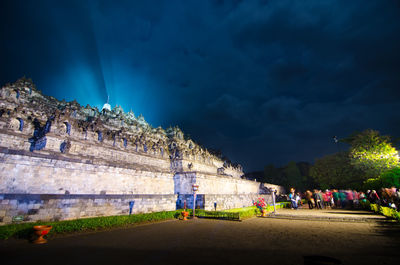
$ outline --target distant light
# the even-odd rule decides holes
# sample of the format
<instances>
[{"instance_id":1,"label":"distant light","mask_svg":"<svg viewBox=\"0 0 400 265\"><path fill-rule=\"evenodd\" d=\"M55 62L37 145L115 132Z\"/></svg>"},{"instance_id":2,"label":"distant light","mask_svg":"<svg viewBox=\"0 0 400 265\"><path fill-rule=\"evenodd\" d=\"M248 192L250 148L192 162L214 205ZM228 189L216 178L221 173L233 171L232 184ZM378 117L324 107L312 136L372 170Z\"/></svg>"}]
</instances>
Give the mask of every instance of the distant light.
<instances>
[{"instance_id":1,"label":"distant light","mask_svg":"<svg viewBox=\"0 0 400 265\"><path fill-rule=\"evenodd\" d=\"M105 109L111 112L111 105L109 103L109 96L108 94L107 102L103 105L102 110L103 111Z\"/></svg>"},{"instance_id":2,"label":"distant light","mask_svg":"<svg viewBox=\"0 0 400 265\"><path fill-rule=\"evenodd\" d=\"M105 109L109 111L111 111L111 106L109 105L111 104L105 103L102 108L102 111Z\"/></svg>"}]
</instances>

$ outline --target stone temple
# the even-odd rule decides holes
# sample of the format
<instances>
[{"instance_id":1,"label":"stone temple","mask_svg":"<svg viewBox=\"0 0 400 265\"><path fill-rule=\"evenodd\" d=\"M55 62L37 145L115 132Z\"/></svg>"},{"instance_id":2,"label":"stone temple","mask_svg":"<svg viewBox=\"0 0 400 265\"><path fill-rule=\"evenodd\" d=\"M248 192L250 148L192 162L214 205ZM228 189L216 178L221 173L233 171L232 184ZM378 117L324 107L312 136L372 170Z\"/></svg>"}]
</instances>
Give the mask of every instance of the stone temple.
<instances>
[{"instance_id":1,"label":"stone temple","mask_svg":"<svg viewBox=\"0 0 400 265\"><path fill-rule=\"evenodd\" d=\"M122 108L106 106L101 111L91 106L82 107L75 101L70 102L60 101L52 97L43 95L30 80L23 78L12 84L4 85L0 91L0 224L7 224L17 220L24 222L74 219L79 218L175 210L183 207L184 200L190 208L193 204L192 184L200 185L195 205L201 209L214 210L215 203L218 210L248 206L252 205L255 199L262 196L269 200L268 189L272 187L282 190L279 186L244 179L241 165L234 165L222 160L190 139L185 138L183 132L177 127L165 129L151 127L142 116L136 117L133 112L124 113Z\"/></svg>"}]
</instances>

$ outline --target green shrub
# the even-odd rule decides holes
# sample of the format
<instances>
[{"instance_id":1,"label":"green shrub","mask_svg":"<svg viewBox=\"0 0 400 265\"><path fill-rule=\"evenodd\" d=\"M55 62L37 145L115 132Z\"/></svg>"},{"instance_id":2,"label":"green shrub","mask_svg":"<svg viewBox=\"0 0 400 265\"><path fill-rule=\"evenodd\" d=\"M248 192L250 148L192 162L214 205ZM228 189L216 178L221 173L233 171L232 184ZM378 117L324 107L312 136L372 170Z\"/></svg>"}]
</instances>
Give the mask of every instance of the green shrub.
<instances>
[{"instance_id":1,"label":"green shrub","mask_svg":"<svg viewBox=\"0 0 400 265\"><path fill-rule=\"evenodd\" d=\"M359 203L361 207L361 208L369 210L372 210L370 204L371 204L370 201L366 200L365 202L361 201L359 201Z\"/></svg>"},{"instance_id":2,"label":"green shrub","mask_svg":"<svg viewBox=\"0 0 400 265\"><path fill-rule=\"evenodd\" d=\"M236 212L218 211L209 211L196 209L195 213L196 217L211 218L217 219L232 220L240 220L240 213ZM190 210L190 214L192 215L192 210Z\"/></svg>"},{"instance_id":3,"label":"green shrub","mask_svg":"<svg viewBox=\"0 0 400 265\"><path fill-rule=\"evenodd\" d=\"M259 209L255 206L249 206L251 207L247 207L234 209L226 210L230 212L235 212L239 214L240 215L240 219L244 219L252 217L257 215L261 213L260 212Z\"/></svg>"},{"instance_id":4,"label":"green shrub","mask_svg":"<svg viewBox=\"0 0 400 265\"><path fill-rule=\"evenodd\" d=\"M390 218L400 221L400 212L398 212L394 209L389 207L384 207L380 206L377 204L372 204L368 201L365 203L363 203L361 204L364 209L370 210L376 213L378 213Z\"/></svg>"},{"instance_id":5,"label":"green shrub","mask_svg":"<svg viewBox=\"0 0 400 265\"><path fill-rule=\"evenodd\" d=\"M251 207L238 208L234 209L226 210L226 212L236 212L240 213L240 218L243 219L259 215L261 214L261 211L255 206L249 206ZM286 208L290 207L290 202L279 202L281 203L276 203L276 209ZM274 209L273 205L269 205L266 207L266 211L270 212L274 211Z\"/></svg>"},{"instance_id":6,"label":"green shrub","mask_svg":"<svg viewBox=\"0 0 400 265\"><path fill-rule=\"evenodd\" d=\"M380 212L379 209L379 205L377 204L370 204L370 210L374 211L375 213L379 213Z\"/></svg>"},{"instance_id":7,"label":"green shrub","mask_svg":"<svg viewBox=\"0 0 400 265\"><path fill-rule=\"evenodd\" d=\"M371 178L364 181L363 185L363 189L368 190L379 190L381 186L382 188L383 186L382 180L379 176L378 178Z\"/></svg>"},{"instance_id":8,"label":"green shrub","mask_svg":"<svg viewBox=\"0 0 400 265\"><path fill-rule=\"evenodd\" d=\"M400 213L395 210L395 209L387 207L384 207L380 206L379 208L379 212L383 215L393 219L398 220L400 221Z\"/></svg>"}]
</instances>

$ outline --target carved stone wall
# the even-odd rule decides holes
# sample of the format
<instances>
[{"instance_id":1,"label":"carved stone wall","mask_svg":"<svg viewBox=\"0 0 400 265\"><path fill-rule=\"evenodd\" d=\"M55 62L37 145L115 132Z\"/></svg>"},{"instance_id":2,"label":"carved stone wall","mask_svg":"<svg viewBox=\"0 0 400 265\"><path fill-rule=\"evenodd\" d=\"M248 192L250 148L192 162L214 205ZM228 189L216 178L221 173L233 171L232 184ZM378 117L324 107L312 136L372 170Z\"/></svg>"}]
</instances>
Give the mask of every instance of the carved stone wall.
<instances>
[{"instance_id":1,"label":"carved stone wall","mask_svg":"<svg viewBox=\"0 0 400 265\"><path fill-rule=\"evenodd\" d=\"M159 211L172 211L176 209L176 204L177 196L172 194L170 195L158 195L154 194L150 195L57 195L19 194L0 194L0 198L2 202L0 205L0 219L2 224L12 223L14 217L22 217L24 222L64 220L92 217L104 216L121 215L144 213Z\"/></svg>"},{"instance_id":2,"label":"carved stone wall","mask_svg":"<svg viewBox=\"0 0 400 265\"><path fill-rule=\"evenodd\" d=\"M106 110L101 111L91 106L82 107L75 101L67 102L43 95L38 91L30 80L22 79L15 83L3 86L0 91L0 224L11 223L14 215L23 215L26 221L69 219L93 216L127 214L127 202L135 201L135 212L144 212L172 210L179 206L179 196L190 197L192 193L191 187L195 183L200 186L199 198L203 198L202 207L209 208L210 200L218 199L225 208L248 206L261 190L259 183L242 179L243 173L241 165L234 165L222 160L186 137L178 127L164 129L151 127L142 116L136 117L133 112L125 113L117 106L110 111Z\"/></svg>"},{"instance_id":3,"label":"carved stone wall","mask_svg":"<svg viewBox=\"0 0 400 265\"><path fill-rule=\"evenodd\" d=\"M112 164L94 164L89 161L83 162L50 155L45 155L37 156L33 154L20 153L10 154L0 153L0 184L0 194L20 193L41 194L174 194L174 185L173 174L169 172L146 171L136 168L122 167L118 167Z\"/></svg>"}]
</instances>

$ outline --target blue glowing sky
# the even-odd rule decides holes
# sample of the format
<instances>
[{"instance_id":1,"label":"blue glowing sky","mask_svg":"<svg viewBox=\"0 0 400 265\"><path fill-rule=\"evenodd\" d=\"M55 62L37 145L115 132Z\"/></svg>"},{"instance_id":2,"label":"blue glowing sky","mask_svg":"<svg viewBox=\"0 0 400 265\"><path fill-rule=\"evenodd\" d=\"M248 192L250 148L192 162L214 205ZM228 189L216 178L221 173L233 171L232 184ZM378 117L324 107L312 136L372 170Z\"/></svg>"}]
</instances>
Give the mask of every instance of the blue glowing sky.
<instances>
[{"instance_id":1,"label":"blue glowing sky","mask_svg":"<svg viewBox=\"0 0 400 265\"><path fill-rule=\"evenodd\" d=\"M319 1L256 0L242 1L175 1L105 1L36 1L2 0L0 4L0 32L1 84L14 81L22 76L31 77L40 90L59 99L76 100L82 105L89 104L100 108L110 95L111 106L120 105L126 111L133 110L135 114L143 114L146 120L154 126L178 125L195 140L207 147L219 149L234 161L242 164L247 171L261 169L268 163L283 165L292 160L313 162L315 158L337 151L331 136L345 137L354 131L371 128L396 137L400 135L400 5L398 1Z\"/></svg>"}]
</instances>

